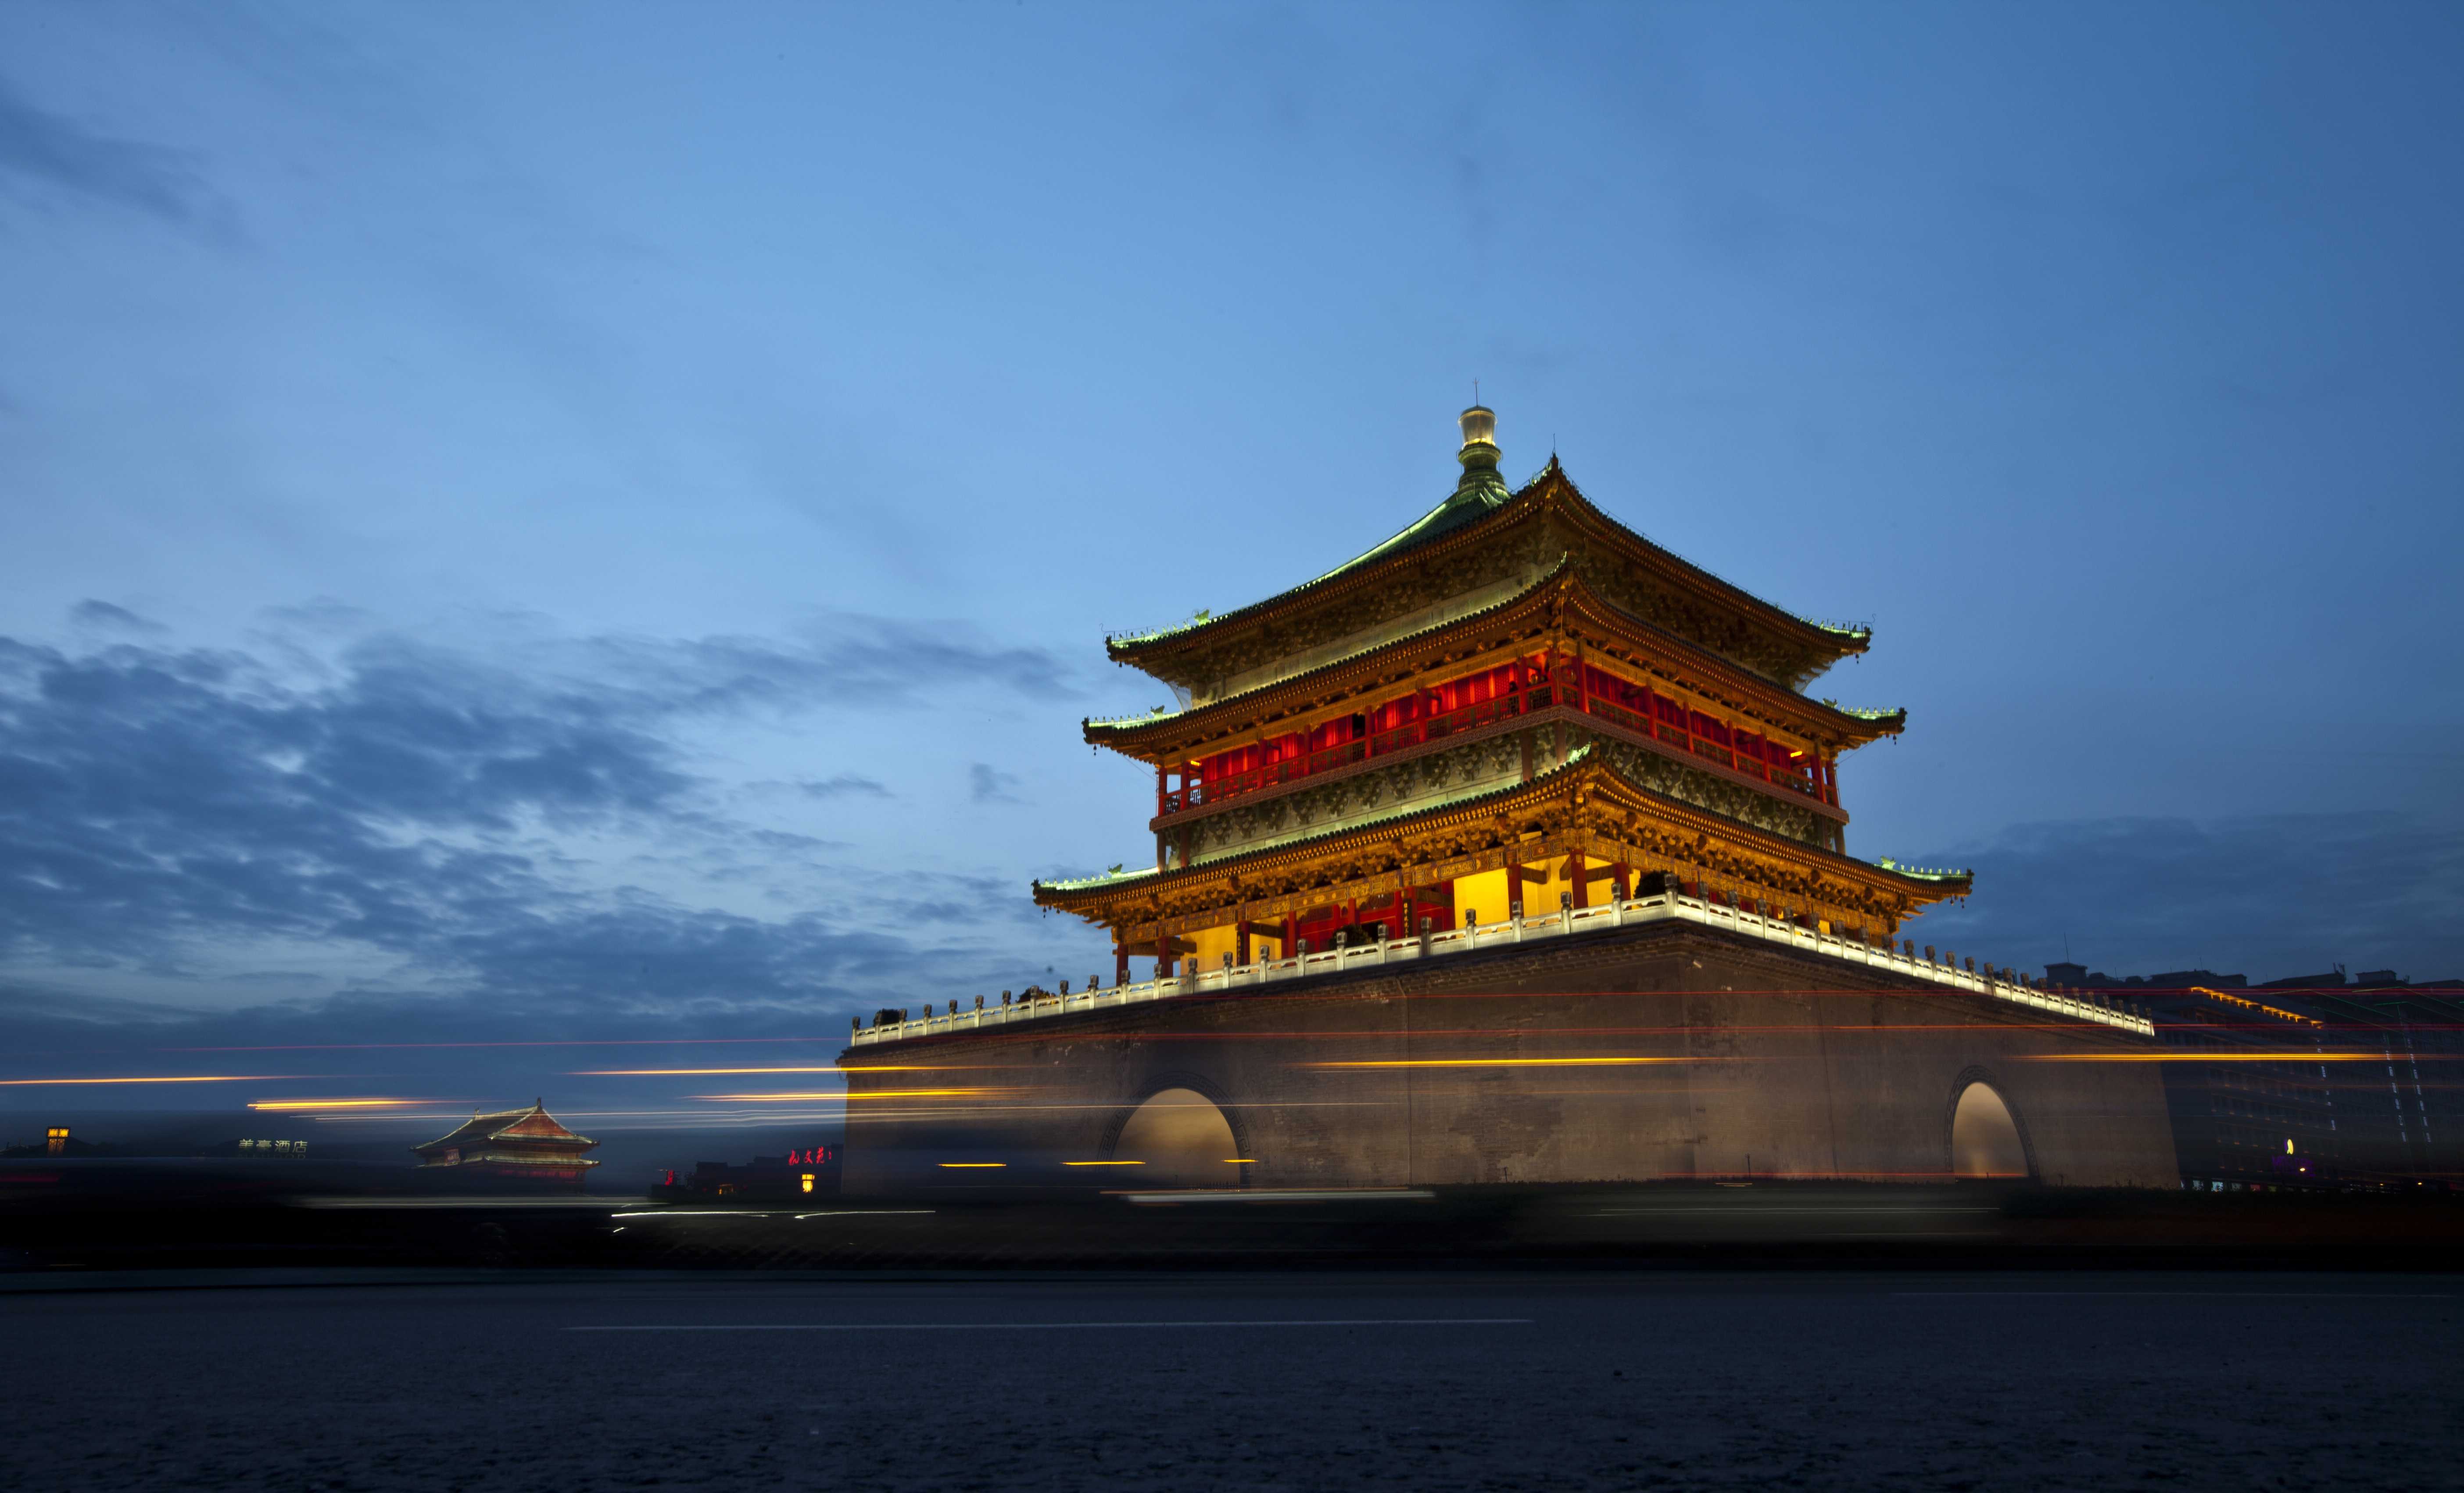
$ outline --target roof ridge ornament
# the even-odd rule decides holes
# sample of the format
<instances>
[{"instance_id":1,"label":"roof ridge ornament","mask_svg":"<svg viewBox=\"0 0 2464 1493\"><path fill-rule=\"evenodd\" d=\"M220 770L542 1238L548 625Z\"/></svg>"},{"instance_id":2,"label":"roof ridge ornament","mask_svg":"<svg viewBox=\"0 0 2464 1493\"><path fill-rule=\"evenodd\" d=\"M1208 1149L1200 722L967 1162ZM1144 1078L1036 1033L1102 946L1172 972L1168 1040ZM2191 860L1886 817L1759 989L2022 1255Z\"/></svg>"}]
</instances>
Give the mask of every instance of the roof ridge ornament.
<instances>
[{"instance_id":1,"label":"roof ridge ornament","mask_svg":"<svg viewBox=\"0 0 2464 1493\"><path fill-rule=\"evenodd\" d=\"M1463 438L1458 458L1464 469L1457 489L1458 498L1482 491L1494 494L1491 502L1502 502L1508 495L1498 468L1502 454L1494 439L1495 412L1477 402L1460 413L1459 422Z\"/></svg>"}]
</instances>

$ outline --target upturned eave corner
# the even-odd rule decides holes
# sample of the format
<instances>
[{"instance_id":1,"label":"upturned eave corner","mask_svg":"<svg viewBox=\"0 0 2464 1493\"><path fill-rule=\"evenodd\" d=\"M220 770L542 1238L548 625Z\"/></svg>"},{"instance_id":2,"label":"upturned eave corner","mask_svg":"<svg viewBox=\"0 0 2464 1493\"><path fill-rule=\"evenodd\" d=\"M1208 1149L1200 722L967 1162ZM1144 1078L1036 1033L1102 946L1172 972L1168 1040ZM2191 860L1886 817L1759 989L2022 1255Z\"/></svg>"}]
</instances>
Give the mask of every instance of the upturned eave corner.
<instances>
[{"instance_id":1,"label":"upturned eave corner","mask_svg":"<svg viewBox=\"0 0 2464 1493\"><path fill-rule=\"evenodd\" d=\"M1408 556L1416 556L1431 546L1455 539L1485 524L1540 487L1545 472L1501 501L1466 505L1460 491L1394 535L1318 576L1247 605L1221 614L1207 614L1140 634L1111 635L1106 639L1108 655L1115 661L1146 668L1140 657L1160 656L1202 635L1219 635L1320 595L1335 586L1356 584Z\"/></svg>"},{"instance_id":2,"label":"upturned eave corner","mask_svg":"<svg viewBox=\"0 0 2464 1493\"><path fill-rule=\"evenodd\" d=\"M1866 724L1872 728L1875 737L1903 735L1909 714L1905 707L1876 708L1841 706L1831 701L1823 701L1823 704L1842 717Z\"/></svg>"}]
</instances>

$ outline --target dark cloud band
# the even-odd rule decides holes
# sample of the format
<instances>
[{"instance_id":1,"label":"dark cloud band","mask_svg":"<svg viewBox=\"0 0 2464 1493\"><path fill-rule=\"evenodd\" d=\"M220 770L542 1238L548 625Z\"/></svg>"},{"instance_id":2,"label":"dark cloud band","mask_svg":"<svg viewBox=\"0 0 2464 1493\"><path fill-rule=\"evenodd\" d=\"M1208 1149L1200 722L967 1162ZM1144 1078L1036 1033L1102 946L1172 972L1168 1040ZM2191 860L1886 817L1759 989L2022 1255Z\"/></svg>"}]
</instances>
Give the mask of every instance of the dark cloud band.
<instances>
[{"instance_id":1,"label":"dark cloud band","mask_svg":"<svg viewBox=\"0 0 2464 1493\"><path fill-rule=\"evenodd\" d=\"M647 892L582 889L555 859L555 836L614 828L657 842L692 839L778 845L781 832L725 820L682 735L693 724L744 711L913 707L953 684L1045 697L1067 692L1066 672L1040 651L978 643L959 629L841 614L791 644L759 639L586 638L502 656L459 652L380 633L350 644L320 672L281 671L251 653L121 643L82 651L0 638L0 962L26 968L129 969L177 978L215 950L269 940L369 952L446 985L543 1010L803 1005L846 999L845 981L916 968L914 940L797 917L768 921L681 905ZM814 798L886 796L875 780L846 774L798 785ZM946 928L976 900L926 898ZM806 836L786 836L805 856L845 848Z\"/></svg>"}]
</instances>

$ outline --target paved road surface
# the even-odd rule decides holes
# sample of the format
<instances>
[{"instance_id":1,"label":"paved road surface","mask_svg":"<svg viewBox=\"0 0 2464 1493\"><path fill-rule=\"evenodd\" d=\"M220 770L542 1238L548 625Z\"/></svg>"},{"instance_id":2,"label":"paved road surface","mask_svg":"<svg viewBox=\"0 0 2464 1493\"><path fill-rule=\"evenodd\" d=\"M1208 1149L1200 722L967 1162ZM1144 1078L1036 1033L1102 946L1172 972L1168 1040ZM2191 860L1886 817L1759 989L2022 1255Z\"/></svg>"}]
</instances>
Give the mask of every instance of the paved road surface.
<instances>
[{"instance_id":1,"label":"paved road surface","mask_svg":"<svg viewBox=\"0 0 2464 1493\"><path fill-rule=\"evenodd\" d=\"M484 1277L413 1284L0 1294L11 1432L0 1439L0 1488L543 1489L728 1488L959 1489L2093 1488L2464 1488L2464 1279L2410 1277L1751 1274L1397 1276L1293 1273L1269 1276L1061 1276L1002 1278Z\"/></svg>"}]
</instances>

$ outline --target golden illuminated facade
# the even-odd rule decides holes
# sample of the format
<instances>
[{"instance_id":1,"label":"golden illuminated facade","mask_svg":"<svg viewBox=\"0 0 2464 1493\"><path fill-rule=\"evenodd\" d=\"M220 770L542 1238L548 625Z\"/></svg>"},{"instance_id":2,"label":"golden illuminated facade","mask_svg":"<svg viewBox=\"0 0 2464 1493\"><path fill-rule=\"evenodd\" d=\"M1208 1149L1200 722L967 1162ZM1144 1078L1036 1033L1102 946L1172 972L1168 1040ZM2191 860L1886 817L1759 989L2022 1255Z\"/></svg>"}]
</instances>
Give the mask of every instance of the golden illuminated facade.
<instances>
[{"instance_id":1,"label":"golden illuminated facade","mask_svg":"<svg viewBox=\"0 0 2464 1493\"><path fill-rule=\"evenodd\" d=\"M1035 886L1036 901L1110 928L1121 975L1133 956L1218 966L1579 906L1662 886L1880 944L1923 905L1968 891L1965 874L1913 872L1847 856L1837 769L1840 754L1903 729L1904 712L1846 710L1803 693L1823 669L1868 647L1867 630L1810 623L1665 552L1594 506L1554 461L1515 492L1499 479L1492 412L1478 406L1463 414L1462 479L1454 495L1393 539L1325 575L1261 603L1161 632L1110 640L1110 654L1172 686L1180 708L1085 725L1086 740L1150 764L1156 776L1153 867Z\"/></svg>"}]
</instances>

